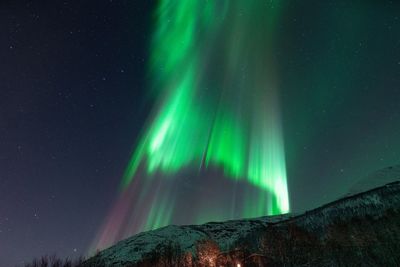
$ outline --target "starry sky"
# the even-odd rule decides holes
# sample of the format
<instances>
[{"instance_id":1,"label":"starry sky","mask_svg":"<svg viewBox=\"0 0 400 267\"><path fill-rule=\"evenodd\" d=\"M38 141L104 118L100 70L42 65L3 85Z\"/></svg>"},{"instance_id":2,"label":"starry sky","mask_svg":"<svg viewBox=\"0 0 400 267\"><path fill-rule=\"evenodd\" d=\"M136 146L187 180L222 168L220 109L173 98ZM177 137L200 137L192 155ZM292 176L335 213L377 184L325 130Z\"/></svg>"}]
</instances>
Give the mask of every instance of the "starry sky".
<instances>
[{"instance_id":1,"label":"starry sky","mask_svg":"<svg viewBox=\"0 0 400 267\"><path fill-rule=\"evenodd\" d=\"M40 255L56 253L64 257L85 254L118 195L121 180L137 143L155 104L148 92L148 85L152 76L148 74L151 35L156 1L7 1L0 2L0 266L12 266ZM311 1L290 1L276 30L279 34L279 41L273 52L277 59L276 70L279 74L280 105L291 211L301 212L340 197L360 178L377 169L400 163L400 4L396 1Z\"/></svg>"}]
</instances>

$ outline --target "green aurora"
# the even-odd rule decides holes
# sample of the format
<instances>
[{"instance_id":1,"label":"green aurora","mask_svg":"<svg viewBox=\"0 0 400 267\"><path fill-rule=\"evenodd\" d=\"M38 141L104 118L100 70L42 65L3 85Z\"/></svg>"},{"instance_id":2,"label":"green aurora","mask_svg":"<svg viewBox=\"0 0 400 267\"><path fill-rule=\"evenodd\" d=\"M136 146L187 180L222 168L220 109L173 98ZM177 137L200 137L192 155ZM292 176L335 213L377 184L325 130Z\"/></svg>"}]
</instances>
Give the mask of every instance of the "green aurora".
<instances>
[{"instance_id":1,"label":"green aurora","mask_svg":"<svg viewBox=\"0 0 400 267\"><path fill-rule=\"evenodd\" d=\"M274 199L266 200L263 193L257 204L244 210L243 214L250 217L271 214L285 213L289 211L289 204L286 177L284 149L276 93L276 84L273 66L273 50L276 25L282 12L280 2L242 1L190 1L162 0L156 11L157 21L151 51L151 73L155 81L153 88L162 95L160 105L155 117L141 140L125 174L123 183L126 187L134 179L138 166L145 161L147 168L147 174L151 176L154 172L173 173L187 166L218 166L224 169L225 176L235 180L243 179L261 189L270 192ZM212 66L215 56L224 63L216 69ZM241 69L244 62L248 70Z\"/></svg>"},{"instance_id":2,"label":"green aurora","mask_svg":"<svg viewBox=\"0 0 400 267\"><path fill-rule=\"evenodd\" d=\"M250 1L246 0L227 1L195 1L161 0L155 12L156 21L150 49L151 53L149 68L152 83L149 87L157 102L156 107L138 144L123 178L121 198L110 218L113 218L100 239L100 244L111 243L121 237L171 224L191 223L280 214L289 212L289 204L283 136L281 124L278 93L279 83L274 52L277 37L277 26L285 7L279 2ZM210 182L209 172L221 170ZM193 203L189 208L185 203Z\"/></svg>"}]
</instances>

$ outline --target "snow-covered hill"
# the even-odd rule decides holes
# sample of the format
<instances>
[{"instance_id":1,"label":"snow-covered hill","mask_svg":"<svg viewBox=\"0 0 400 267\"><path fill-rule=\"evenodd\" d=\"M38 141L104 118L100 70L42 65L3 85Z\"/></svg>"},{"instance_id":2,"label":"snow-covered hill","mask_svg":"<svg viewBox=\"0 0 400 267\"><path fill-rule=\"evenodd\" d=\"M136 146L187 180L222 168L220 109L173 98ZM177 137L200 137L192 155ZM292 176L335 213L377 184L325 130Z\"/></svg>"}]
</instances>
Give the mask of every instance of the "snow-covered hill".
<instances>
[{"instance_id":1,"label":"snow-covered hill","mask_svg":"<svg viewBox=\"0 0 400 267\"><path fill-rule=\"evenodd\" d=\"M349 196L297 216L286 215L222 222L212 222L201 225L179 226L169 226L159 229L138 234L119 243L101 252L87 261L85 266L236 266L290 266L400 266L400 166L379 171L376 175L385 175L385 181L394 181L391 183ZM378 176L367 179L380 180Z\"/></svg>"}]
</instances>

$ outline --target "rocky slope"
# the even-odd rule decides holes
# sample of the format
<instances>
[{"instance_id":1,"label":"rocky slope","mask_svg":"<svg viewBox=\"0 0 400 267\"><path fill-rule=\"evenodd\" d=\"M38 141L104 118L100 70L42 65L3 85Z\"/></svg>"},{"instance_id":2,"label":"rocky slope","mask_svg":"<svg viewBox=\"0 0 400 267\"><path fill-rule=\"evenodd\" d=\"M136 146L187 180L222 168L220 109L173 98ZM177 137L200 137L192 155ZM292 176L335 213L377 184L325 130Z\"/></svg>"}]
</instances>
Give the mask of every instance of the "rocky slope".
<instances>
[{"instance_id":1,"label":"rocky slope","mask_svg":"<svg viewBox=\"0 0 400 267\"><path fill-rule=\"evenodd\" d=\"M389 180L394 182L343 198L298 216L287 215L241 220L186 226L168 226L157 230L141 233L122 241L88 260L84 266L245 266L400 266L400 166L388 168L378 173L385 175L385 181Z\"/></svg>"}]
</instances>

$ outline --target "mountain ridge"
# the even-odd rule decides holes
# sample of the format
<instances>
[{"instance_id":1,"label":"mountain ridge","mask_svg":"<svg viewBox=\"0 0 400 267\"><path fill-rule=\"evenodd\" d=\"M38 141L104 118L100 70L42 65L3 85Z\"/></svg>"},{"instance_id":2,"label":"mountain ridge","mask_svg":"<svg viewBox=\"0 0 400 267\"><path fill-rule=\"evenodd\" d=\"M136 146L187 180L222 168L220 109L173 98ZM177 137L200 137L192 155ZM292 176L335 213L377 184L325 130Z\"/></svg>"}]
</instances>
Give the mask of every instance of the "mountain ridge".
<instances>
[{"instance_id":1,"label":"mountain ridge","mask_svg":"<svg viewBox=\"0 0 400 267\"><path fill-rule=\"evenodd\" d=\"M400 166L392 167L393 175L391 183L344 197L301 214L289 214L220 222L211 222L200 225L169 226L135 235L119 242L115 245L102 251L87 261L84 266L236 266L284 266L364 266L367 260L376 264L371 266L400 266L400 260L400 231L400 179L398 175ZM346 258L353 260L355 265L346 262Z\"/></svg>"}]
</instances>

